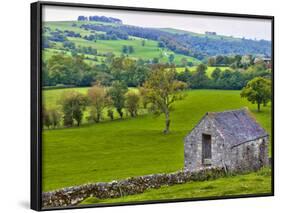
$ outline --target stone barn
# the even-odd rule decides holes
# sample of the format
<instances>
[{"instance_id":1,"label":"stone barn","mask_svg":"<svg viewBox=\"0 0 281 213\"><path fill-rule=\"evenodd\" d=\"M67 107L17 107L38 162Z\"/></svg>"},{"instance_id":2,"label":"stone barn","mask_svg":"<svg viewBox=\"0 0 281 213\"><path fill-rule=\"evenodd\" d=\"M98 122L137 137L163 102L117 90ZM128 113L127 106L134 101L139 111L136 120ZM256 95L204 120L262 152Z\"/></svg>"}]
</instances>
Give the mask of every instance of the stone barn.
<instances>
[{"instance_id":1,"label":"stone barn","mask_svg":"<svg viewBox=\"0 0 281 213\"><path fill-rule=\"evenodd\" d=\"M184 147L185 169L193 171L194 170L210 166L215 166L223 168L227 171L256 170L268 164L268 143L269 137L265 130L259 125L246 108L243 109L220 112L208 112L184 139Z\"/></svg>"}]
</instances>

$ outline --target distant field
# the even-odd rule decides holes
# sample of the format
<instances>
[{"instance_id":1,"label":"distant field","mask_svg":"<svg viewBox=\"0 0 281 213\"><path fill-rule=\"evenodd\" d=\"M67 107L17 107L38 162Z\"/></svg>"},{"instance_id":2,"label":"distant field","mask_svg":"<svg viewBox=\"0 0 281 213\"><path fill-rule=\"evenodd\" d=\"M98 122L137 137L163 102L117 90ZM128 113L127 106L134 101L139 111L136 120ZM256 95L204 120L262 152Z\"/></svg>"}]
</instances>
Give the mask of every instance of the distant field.
<instances>
[{"instance_id":1,"label":"distant field","mask_svg":"<svg viewBox=\"0 0 281 213\"><path fill-rule=\"evenodd\" d=\"M48 191L68 186L79 185L84 183L93 182L108 181L130 177L155 173L170 172L183 168L183 139L188 132L193 128L204 114L209 111L220 111L240 108L246 106L248 106L260 124L266 129L268 133L271 133L271 110L270 103L267 107L263 108L261 113L256 113L256 105L251 104L244 99L240 98L239 91L205 90L195 90L187 92L186 98L182 101L175 102L174 110L171 114L171 133L163 136L162 131L164 127L164 120L163 116L157 117L149 114L133 118L112 121L108 121L97 124L86 124L78 128L69 128L53 130L43 130L43 191ZM45 90L44 95L50 103L55 103L56 96L62 91L58 90ZM88 88L78 88L79 91L85 93Z\"/></svg>"},{"instance_id":2,"label":"distant field","mask_svg":"<svg viewBox=\"0 0 281 213\"><path fill-rule=\"evenodd\" d=\"M229 67L209 67L209 65L206 71L207 76L210 77L211 77L212 72L217 68L218 68L222 71L224 71L228 69L229 70L233 70ZM185 67L178 67L177 66L176 71L180 73L180 72L184 72L185 68ZM194 72L196 70L196 66L192 66L194 67L187 67L191 72Z\"/></svg>"},{"instance_id":3,"label":"distant field","mask_svg":"<svg viewBox=\"0 0 281 213\"><path fill-rule=\"evenodd\" d=\"M154 189L148 190L141 194L126 196L120 198L110 199L99 199L92 197L85 199L80 205L86 204L109 203L135 202L140 201L144 201L161 200L170 199L193 198L234 195L243 195L252 194L269 193L271 190L271 174L270 169L263 169L255 173L245 175L233 176L222 178L216 180L212 180L199 182L192 182L171 186L165 186L158 189Z\"/></svg>"},{"instance_id":4,"label":"distant field","mask_svg":"<svg viewBox=\"0 0 281 213\"><path fill-rule=\"evenodd\" d=\"M67 51L64 51L56 49L46 48L48 49L44 49L43 54L44 61L45 60L49 60L51 56L52 57L54 54L58 54L61 53L68 56L71 56L71 52ZM105 57L92 55L88 54L78 54L80 55L84 55L85 59L84 61L90 65L97 64L101 62L101 61L105 59ZM96 58L99 60L97 62L91 59L93 59Z\"/></svg>"},{"instance_id":5,"label":"distant field","mask_svg":"<svg viewBox=\"0 0 281 213\"><path fill-rule=\"evenodd\" d=\"M75 88L71 88L57 89L43 90L43 102L44 104L47 108L52 107L56 107L58 105L58 101L61 99L62 95L64 92L74 90L79 92L83 94L87 94L89 87L83 87L77 88L77 87Z\"/></svg>"}]
</instances>

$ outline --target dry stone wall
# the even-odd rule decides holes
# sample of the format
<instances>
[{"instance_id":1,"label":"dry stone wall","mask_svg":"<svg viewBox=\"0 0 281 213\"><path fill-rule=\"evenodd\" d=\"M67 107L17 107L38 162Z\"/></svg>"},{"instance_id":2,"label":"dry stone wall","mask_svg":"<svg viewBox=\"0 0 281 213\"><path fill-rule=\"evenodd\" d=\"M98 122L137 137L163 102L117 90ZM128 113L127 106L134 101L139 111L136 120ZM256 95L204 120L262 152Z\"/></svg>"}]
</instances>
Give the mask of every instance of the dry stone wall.
<instances>
[{"instance_id":1,"label":"dry stone wall","mask_svg":"<svg viewBox=\"0 0 281 213\"><path fill-rule=\"evenodd\" d=\"M109 182L104 182L89 184L82 185L80 186L70 187L50 192L43 192L42 197L42 202L43 208L53 208L69 206L77 205L78 203L82 201L86 198L92 196L100 199L113 198L142 193L147 189L160 188L161 186L168 185L180 184L185 183L191 181L200 181L214 179L224 176L225 172L223 168L207 167L209 168L202 168L195 171L191 171L183 170L172 173L164 174L155 174L130 178L122 180Z\"/></svg>"}]
</instances>

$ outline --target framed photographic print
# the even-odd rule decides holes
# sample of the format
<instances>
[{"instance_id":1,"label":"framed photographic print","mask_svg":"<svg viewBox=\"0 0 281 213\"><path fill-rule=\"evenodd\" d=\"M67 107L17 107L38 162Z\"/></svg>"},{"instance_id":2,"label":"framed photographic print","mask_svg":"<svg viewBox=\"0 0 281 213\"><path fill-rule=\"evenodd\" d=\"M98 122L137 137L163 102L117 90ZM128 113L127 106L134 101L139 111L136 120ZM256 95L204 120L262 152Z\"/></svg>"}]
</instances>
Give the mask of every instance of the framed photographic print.
<instances>
[{"instance_id":1,"label":"framed photographic print","mask_svg":"<svg viewBox=\"0 0 281 213\"><path fill-rule=\"evenodd\" d=\"M50 2L37 2L31 4L31 172L31 208L35 210L45 210L185 201L270 196L274 194L274 17L270 16L188 11Z\"/></svg>"}]
</instances>

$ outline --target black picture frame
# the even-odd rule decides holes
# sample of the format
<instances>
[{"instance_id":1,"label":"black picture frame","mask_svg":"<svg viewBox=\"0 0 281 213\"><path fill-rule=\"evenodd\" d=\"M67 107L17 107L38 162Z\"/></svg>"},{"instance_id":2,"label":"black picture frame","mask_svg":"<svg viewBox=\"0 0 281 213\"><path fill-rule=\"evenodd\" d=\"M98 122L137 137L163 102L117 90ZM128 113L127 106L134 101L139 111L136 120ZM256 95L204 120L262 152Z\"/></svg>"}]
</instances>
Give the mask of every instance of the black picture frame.
<instances>
[{"instance_id":1,"label":"black picture frame","mask_svg":"<svg viewBox=\"0 0 281 213\"><path fill-rule=\"evenodd\" d=\"M81 208L132 205L143 204L163 203L174 202L193 201L212 200L255 197L274 196L274 16L241 14L198 11L196 11L150 8L103 5L84 4L76 3L48 2L38 2L31 3L31 184L31 209L39 211L44 210L67 209L76 209ZM271 107L272 133L271 131L272 139L272 148L271 175L272 179L271 184L271 193L256 194L250 195L221 196L217 197L188 198L182 199L170 199L164 200L144 201L128 203L101 204L77 206L70 206L64 207L43 209L41 204L42 200L42 121L41 117L42 113L42 88L41 90L42 80L41 70L42 60L41 37L42 31L42 6L57 6L85 8L118 10L131 11L156 12L175 14L202 15L221 17L251 18L258 19L265 19L271 21L271 41L272 45L271 49L272 65L272 102Z\"/></svg>"}]
</instances>

